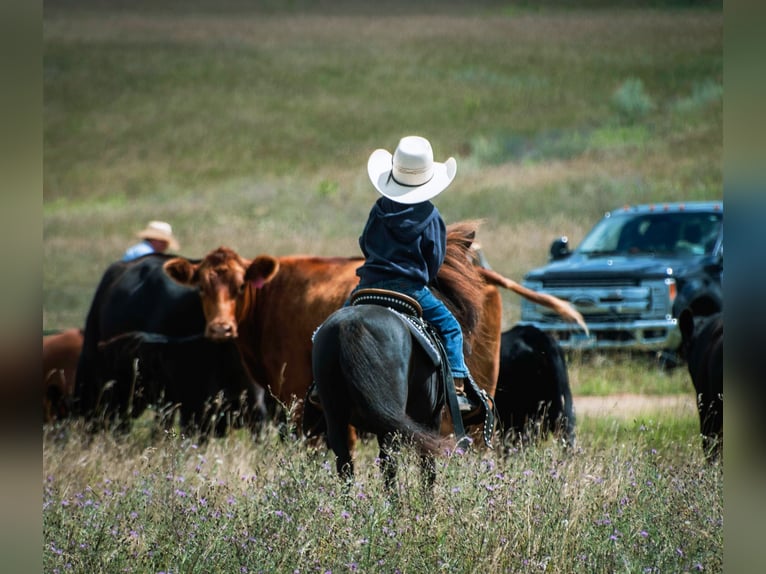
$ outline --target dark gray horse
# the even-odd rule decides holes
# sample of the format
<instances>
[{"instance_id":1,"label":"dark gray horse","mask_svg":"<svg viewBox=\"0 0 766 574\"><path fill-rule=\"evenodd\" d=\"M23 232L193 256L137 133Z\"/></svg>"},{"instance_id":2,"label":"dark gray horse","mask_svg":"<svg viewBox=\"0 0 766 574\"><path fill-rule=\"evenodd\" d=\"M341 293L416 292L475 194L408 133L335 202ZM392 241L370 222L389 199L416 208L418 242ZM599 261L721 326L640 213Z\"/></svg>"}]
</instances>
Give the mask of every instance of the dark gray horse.
<instances>
[{"instance_id":1,"label":"dark gray horse","mask_svg":"<svg viewBox=\"0 0 766 574\"><path fill-rule=\"evenodd\" d=\"M350 446L350 425L361 431L376 435L380 449L380 456L386 487L392 491L396 480L396 462L393 456L397 448L396 439L415 445L421 453L421 467L426 485L432 485L435 478L434 455L454 446L439 435L442 408L445 403L443 388L438 384L437 367L433 360L414 339L404 319L385 307L374 305L359 305L340 309L331 315L315 334L312 355L313 372L323 408L327 431L327 443L336 456L336 467L340 477L349 481L353 476L354 468Z\"/></svg>"}]
</instances>

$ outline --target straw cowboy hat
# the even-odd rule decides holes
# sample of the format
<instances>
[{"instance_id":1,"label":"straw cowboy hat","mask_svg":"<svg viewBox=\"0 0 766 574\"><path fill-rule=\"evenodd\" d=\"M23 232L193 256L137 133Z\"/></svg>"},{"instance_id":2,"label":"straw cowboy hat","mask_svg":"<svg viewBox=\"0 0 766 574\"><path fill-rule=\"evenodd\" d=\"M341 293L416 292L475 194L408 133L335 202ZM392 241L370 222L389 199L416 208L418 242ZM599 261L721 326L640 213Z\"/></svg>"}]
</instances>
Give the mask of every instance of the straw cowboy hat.
<instances>
[{"instance_id":1,"label":"straw cowboy hat","mask_svg":"<svg viewBox=\"0 0 766 574\"><path fill-rule=\"evenodd\" d=\"M172 228L169 223L162 221L150 221L144 230L142 230L137 233L137 237L144 239L154 239L168 242L168 246L170 250L176 250L179 248L179 244L172 233Z\"/></svg>"},{"instance_id":2,"label":"straw cowboy hat","mask_svg":"<svg viewBox=\"0 0 766 574\"><path fill-rule=\"evenodd\" d=\"M450 156L444 163L435 162L431 145L427 139L417 136L407 136L401 139L393 155L385 149L377 149L370 156L368 162L368 174L373 185L382 195L398 203L413 204L424 202L436 196L449 186L456 174L456 160Z\"/></svg>"}]
</instances>

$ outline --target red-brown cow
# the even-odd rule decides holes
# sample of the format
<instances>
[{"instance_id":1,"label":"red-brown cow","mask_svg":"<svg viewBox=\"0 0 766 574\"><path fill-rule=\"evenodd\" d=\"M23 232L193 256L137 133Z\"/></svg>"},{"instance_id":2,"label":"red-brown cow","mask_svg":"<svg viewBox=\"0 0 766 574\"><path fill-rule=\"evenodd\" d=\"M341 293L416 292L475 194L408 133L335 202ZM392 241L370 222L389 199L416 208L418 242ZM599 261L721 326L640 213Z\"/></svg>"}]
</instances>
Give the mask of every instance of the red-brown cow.
<instances>
[{"instance_id":1,"label":"red-brown cow","mask_svg":"<svg viewBox=\"0 0 766 574\"><path fill-rule=\"evenodd\" d=\"M83 330L75 328L71 328L51 335L43 336L43 421L48 423L69 416L70 404L74 391L76 369L83 343Z\"/></svg>"}]
</instances>

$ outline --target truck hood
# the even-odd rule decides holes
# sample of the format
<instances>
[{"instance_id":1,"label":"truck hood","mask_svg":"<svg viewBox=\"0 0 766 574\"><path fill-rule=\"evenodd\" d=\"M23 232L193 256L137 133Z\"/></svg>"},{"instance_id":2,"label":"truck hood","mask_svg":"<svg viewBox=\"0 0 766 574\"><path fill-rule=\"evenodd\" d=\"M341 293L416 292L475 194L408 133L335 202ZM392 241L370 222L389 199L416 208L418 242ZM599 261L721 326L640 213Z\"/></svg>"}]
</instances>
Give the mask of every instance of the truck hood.
<instances>
[{"instance_id":1,"label":"truck hood","mask_svg":"<svg viewBox=\"0 0 766 574\"><path fill-rule=\"evenodd\" d=\"M575 278L579 279L596 278L603 278L612 276L645 278L653 276L658 278L672 276L681 271L689 263L681 259L671 257L667 258L655 256L587 256L574 254L565 260L553 262L544 266L533 269L525 275L525 280L538 281L544 279L559 279Z\"/></svg>"}]
</instances>

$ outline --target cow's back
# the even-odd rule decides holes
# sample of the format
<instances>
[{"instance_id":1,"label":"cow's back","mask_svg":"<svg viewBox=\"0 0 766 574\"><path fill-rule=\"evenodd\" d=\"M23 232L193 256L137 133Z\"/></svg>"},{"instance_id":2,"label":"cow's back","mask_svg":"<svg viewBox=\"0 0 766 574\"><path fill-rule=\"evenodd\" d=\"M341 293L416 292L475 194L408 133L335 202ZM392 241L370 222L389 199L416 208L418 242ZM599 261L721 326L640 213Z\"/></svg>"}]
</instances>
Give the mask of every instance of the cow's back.
<instances>
[{"instance_id":1,"label":"cow's back","mask_svg":"<svg viewBox=\"0 0 766 574\"><path fill-rule=\"evenodd\" d=\"M108 287L104 289L99 301L100 313L98 322L99 334L102 339L108 339L119 334L132 331L142 331L173 336L182 336L204 332L205 321L198 294L194 289L179 284L171 279L162 269L163 264L171 256L155 254L134 261L117 268Z\"/></svg>"}]
</instances>

